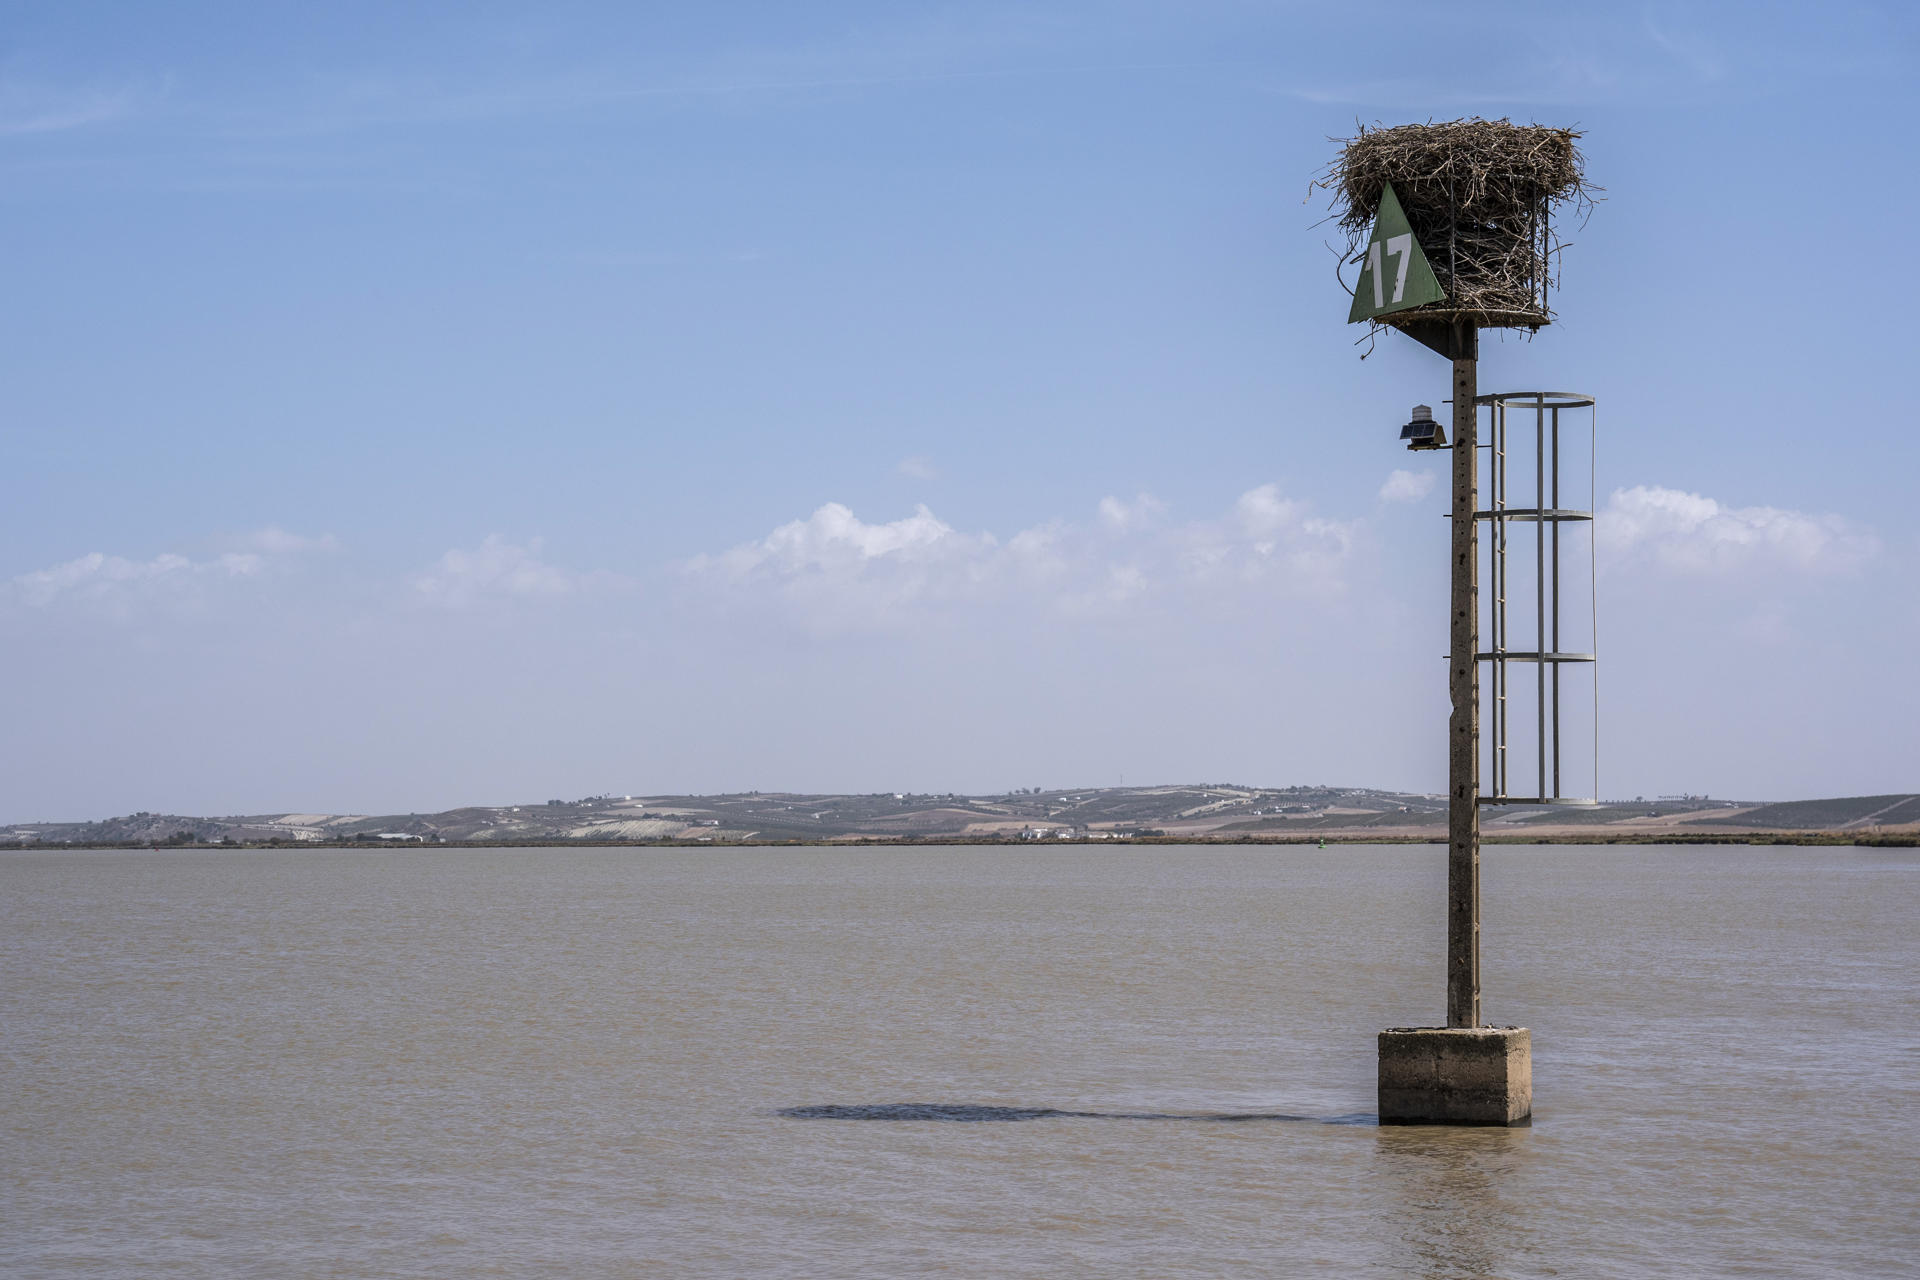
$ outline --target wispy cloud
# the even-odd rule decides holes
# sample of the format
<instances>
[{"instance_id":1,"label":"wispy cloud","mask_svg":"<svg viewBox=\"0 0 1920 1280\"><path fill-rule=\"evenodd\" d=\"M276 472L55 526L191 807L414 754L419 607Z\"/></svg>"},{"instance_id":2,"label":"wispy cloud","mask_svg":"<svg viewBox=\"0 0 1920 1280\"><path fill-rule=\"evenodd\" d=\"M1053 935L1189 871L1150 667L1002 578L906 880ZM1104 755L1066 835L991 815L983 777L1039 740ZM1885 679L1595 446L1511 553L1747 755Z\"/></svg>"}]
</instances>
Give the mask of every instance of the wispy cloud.
<instances>
[{"instance_id":1,"label":"wispy cloud","mask_svg":"<svg viewBox=\"0 0 1920 1280\"><path fill-rule=\"evenodd\" d=\"M1703 38L1694 34L1684 34L1656 20L1650 7L1643 16L1643 29L1649 41L1683 67L1697 80L1709 83L1725 79L1729 72L1728 60Z\"/></svg>"},{"instance_id":2,"label":"wispy cloud","mask_svg":"<svg viewBox=\"0 0 1920 1280\"><path fill-rule=\"evenodd\" d=\"M1598 517L1598 546L1605 565L1650 567L1674 574L1697 575L1785 571L1808 574L1851 573L1881 553L1880 540L1841 517L1765 506L1733 507L1702 495L1663 487L1643 485L1615 491Z\"/></svg>"},{"instance_id":3,"label":"wispy cloud","mask_svg":"<svg viewBox=\"0 0 1920 1280\"><path fill-rule=\"evenodd\" d=\"M488 535L477 547L449 549L428 570L413 577L410 583L417 598L433 605L458 608L490 601L525 601L550 600L618 586L626 581L618 575L600 571L578 572L559 567L542 558L543 540L536 538L521 546L497 535Z\"/></svg>"},{"instance_id":4,"label":"wispy cloud","mask_svg":"<svg viewBox=\"0 0 1920 1280\"><path fill-rule=\"evenodd\" d=\"M205 577L250 577L262 571L263 559L257 554L229 553L210 560L197 561L170 552L142 561L95 551L53 566L16 577L13 582L26 603L42 607L66 599L106 601L185 586Z\"/></svg>"},{"instance_id":5,"label":"wispy cloud","mask_svg":"<svg viewBox=\"0 0 1920 1280\"><path fill-rule=\"evenodd\" d=\"M904 478L926 481L936 479L939 471L930 460L922 456L912 456L903 459L895 466L896 474Z\"/></svg>"},{"instance_id":6,"label":"wispy cloud","mask_svg":"<svg viewBox=\"0 0 1920 1280\"><path fill-rule=\"evenodd\" d=\"M279 556L338 550L340 543L331 533L311 537L293 533L276 526L268 526L239 536L234 543L241 550Z\"/></svg>"},{"instance_id":7,"label":"wispy cloud","mask_svg":"<svg viewBox=\"0 0 1920 1280\"><path fill-rule=\"evenodd\" d=\"M1393 470L1378 492L1380 501L1395 503L1405 503L1419 500L1431 492L1434 486L1435 478L1432 472L1414 472L1401 469Z\"/></svg>"},{"instance_id":8,"label":"wispy cloud","mask_svg":"<svg viewBox=\"0 0 1920 1280\"><path fill-rule=\"evenodd\" d=\"M170 551L144 560L96 551L12 578L8 593L16 601L38 609L69 604L100 606L115 614L127 614L143 604L182 603L197 600L203 591L219 583L261 578L282 567L289 558L304 552L335 547L332 536L306 537L273 526L225 540L230 550L200 560Z\"/></svg>"},{"instance_id":9,"label":"wispy cloud","mask_svg":"<svg viewBox=\"0 0 1920 1280\"><path fill-rule=\"evenodd\" d=\"M1446 116L1476 111L1563 107L1678 93L1688 94L1731 82L1754 55L1734 25L1719 23L1711 39L1676 6L1645 7L1637 24L1613 8L1539 8L1526 23L1495 25L1475 35L1484 51L1485 74L1464 84L1437 71L1431 49L1453 42L1458 33L1447 28L1443 11L1401 14L1406 39L1394 48L1380 47L1363 60L1328 59L1272 90L1312 103ZM1819 43L1856 44L1854 39L1824 33Z\"/></svg>"},{"instance_id":10,"label":"wispy cloud","mask_svg":"<svg viewBox=\"0 0 1920 1280\"><path fill-rule=\"evenodd\" d=\"M137 86L57 88L0 75L0 137L20 137L65 132L121 118L132 112L143 91Z\"/></svg>"},{"instance_id":11,"label":"wispy cloud","mask_svg":"<svg viewBox=\"0 0 1920 1280\"><path fill-rule=\"evenodd\" d=\"M611 56L612 42L537 67L519 59L503 66L490 54L494 46L467 18L452 18L441 33L441 57L429 66L362 65L323 72L304 80L305 97L272 114L256 113L234 131L247 136L299 136L388 127L488 124L505 120L616 113L656 103L676 111L704 99L729 112L803 96L955 83L1123 74L1182 64L1087 56L1076 24L1017 5L869 16L858 23L814 25L812 34L782 42L728 37L702 48L660 54L654 41L625 57Z\"/></svg>"}]
</instances>

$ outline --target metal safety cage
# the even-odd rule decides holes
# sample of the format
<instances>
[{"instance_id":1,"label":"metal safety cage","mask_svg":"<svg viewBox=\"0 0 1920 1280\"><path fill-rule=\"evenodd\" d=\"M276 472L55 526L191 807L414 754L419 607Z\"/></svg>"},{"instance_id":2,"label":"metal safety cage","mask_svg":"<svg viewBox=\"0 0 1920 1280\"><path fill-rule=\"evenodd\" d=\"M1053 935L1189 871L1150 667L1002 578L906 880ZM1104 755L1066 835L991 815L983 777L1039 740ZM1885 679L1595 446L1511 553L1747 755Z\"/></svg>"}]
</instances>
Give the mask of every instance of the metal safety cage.
<instances>
[{"instance_id":1,"label":"metal safety cage","mask_svg":"<svg viewBox=\"0 0 1920 1280\"><path fill-rule=\"evenodd\" d=\"M1585 395L1542 391L1481 395L1474 402L1487 412L1476 448L1485 451L1487 508L1473 512L1488 534L1482 541L1487 585L1483 632L1489 647L1475 655L1482 665L1484 706L1490 730L1480 805L1594 806L1598 796L1597 602L1594 585L1594 398ZM1570 666L1592 678L1591 787L1585 796L1569 796L1562 672ZM1563 506L1562 441L1583 429L1588 452L1585 506ZM1529 692L1535 713L1531 769L1520 769L1519 785L1532 793L1515 794L1515 752L1511 703ZM1509 453L1517 447L1523 451L1530 433L1534 466L1529 506L1515 506L1509 488ZM1574 580L1570 594L1563 571L1563 531L1583 527L1586 534L1585 584ZM1515 613L1522 618L1530 603L1533 627L1524 627L1517 648L1511 625ZM1532 573L1513 578L1510 561L1531 559ZM1585 604L1585 620L1565 618L1570 602ZM1513 681L1515 664L1532 668L1532 680Z\"/></svg>"}]
</instances>

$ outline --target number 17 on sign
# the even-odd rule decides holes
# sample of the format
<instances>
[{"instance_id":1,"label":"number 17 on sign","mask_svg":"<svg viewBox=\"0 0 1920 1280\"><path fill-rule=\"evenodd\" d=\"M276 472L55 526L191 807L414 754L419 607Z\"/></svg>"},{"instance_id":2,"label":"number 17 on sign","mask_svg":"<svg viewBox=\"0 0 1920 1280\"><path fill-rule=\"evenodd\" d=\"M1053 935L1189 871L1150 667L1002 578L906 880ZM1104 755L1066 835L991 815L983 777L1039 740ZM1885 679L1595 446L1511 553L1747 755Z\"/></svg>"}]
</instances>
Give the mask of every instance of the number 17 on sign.
<instances>
[{"instance_id":1,"label":"number 17 on sign","mask_svg":"<svg viewBox=\"0 0 1920 1280\"><path fill-rule=\"evenodd\" d=\"M1349 314L1349 322L1372 320L1382 315L1446 299L1434 274L1389 183L1383 188L1380 205Z\"/></svg>"}]
</instances>

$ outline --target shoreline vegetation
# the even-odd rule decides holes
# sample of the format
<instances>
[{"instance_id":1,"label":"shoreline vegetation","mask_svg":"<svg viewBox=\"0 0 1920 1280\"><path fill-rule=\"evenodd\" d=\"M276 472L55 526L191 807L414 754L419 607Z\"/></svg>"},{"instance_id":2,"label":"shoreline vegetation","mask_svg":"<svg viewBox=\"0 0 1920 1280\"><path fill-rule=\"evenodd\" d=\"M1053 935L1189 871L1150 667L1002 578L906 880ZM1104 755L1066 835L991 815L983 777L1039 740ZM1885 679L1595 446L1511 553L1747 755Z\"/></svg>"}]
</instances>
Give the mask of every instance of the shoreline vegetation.
<instances>
[{"instance_id":1,"label":"shoreline vegetation","mask_svg":"<svg viewBox=\"0 0 1920 1280\"><path fill-rule=\"evenodd\" d=\"M0 841L0 851L55 850L66 852L145 850L365 851L376 848L425 848L470 850L607 848L792 848L1009 846L1223 846L1446 845L1443 833L1434 835L1296 835L1136 836L1123 838L1057 837L1039 841L1005 836L863 836L811 839L554 839L530 842L467 840L210 841L52 843L40 841ZM1920 848L1920 832L1850 833L1784 831L1737 833L1598 833L1483 836L1482 845L1720 845L1892 848Z\"/></svg>"}]
</instances>

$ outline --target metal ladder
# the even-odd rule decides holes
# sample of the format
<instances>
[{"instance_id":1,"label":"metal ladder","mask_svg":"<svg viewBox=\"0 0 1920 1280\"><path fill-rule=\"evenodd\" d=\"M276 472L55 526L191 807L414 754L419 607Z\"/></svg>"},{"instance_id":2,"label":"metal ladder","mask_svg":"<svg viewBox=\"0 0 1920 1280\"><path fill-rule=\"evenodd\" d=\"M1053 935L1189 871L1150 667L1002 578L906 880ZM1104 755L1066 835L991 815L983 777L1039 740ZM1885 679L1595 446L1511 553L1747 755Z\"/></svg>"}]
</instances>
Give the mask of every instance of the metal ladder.
<instances>
[{"instance_id":1,"label":"metal ladder","mask_svg":"<svg viewBox=\"0 0 1920 1280\"><path fill-rule=\"evenodd\" d=\"M1591 496L1587 510L1561 507L1562 412L1594 409L1593 397L1559 392L1510 392L1476 397L1476 405L1489 408L1491 421L1487 437L1489 506L1473 515L1489 524L1489 648L1475 657L1490 665L1492 752L1488 791L1479 796L1481 805L1595 805L1598 787L1597 680L1594 695L1595 738L1593 795L1572 798L1563 792L1561 664L1596 662L1596 652L1562 650L1562 523L1593 521ZM1512 795L1509 665L1518 662L1532 662L1536 669L1537 744L1533 795ZM1512 523L1532 522L1536 532L1533 648L1516 650L1511 644L1508 558ZM1511 507L1507 471L1509 456L1508 413L1534 416L1535 489L1532 507ZM1593 568L1590 547L1588 575L1591 584Z\"/></svg>"}]
</instances>

